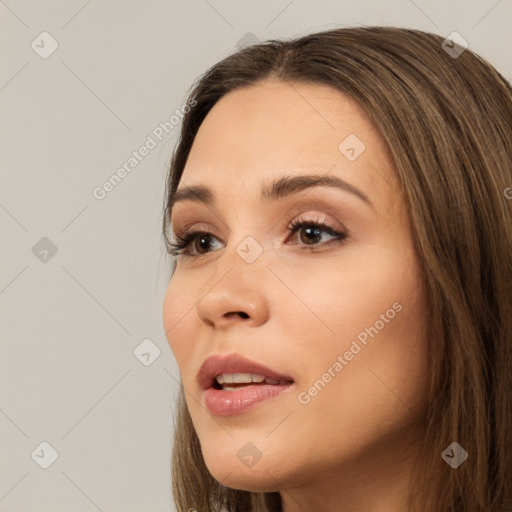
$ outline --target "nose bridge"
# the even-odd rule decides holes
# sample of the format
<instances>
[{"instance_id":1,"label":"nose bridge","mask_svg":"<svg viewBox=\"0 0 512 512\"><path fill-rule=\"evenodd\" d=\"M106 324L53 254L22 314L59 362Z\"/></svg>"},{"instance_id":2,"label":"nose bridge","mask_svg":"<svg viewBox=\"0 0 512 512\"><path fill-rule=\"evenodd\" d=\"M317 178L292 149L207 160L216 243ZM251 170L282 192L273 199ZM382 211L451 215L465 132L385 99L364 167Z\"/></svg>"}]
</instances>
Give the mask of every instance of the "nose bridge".
<instances>
[{"instance_id":1,"label":"nose bridge","mask_svg":"<svg viewBox=\"0 0 512 512\"><path fill-rule=\"evenodd\" d=\"M216 267L209 285L203 296L197 304L197 314L202 321L211 326L219 326L224 323L236 320L244 320L254 326L260 324L265 321L268 315L268 298L265 291L267 289L263 284L265 277L269 272L266 266L267 260L263 246L253 236L246 236L239 244L226 246L224 253L213 263Z\"/></svg>"},{"instance_id":2,"label":"nose bridge","mask_svg":"<svg viewBox=\"0 0 512 512\"><path fill-rule=\"evenodd\" d=\"M251 207L240 207L240 209L231 215L231 220L227 243L222 255L216 262L219 266L220 272L223 266L227 269L234 267L230 274L236 273L243 280L244 273L251 277L254 273L259 274L269 270L265 266L268 259L269 250L270 246L269 242L265 237L269 235L262 227L263 220L261 215L256 217Z\"/></svg>"}]
</instances>

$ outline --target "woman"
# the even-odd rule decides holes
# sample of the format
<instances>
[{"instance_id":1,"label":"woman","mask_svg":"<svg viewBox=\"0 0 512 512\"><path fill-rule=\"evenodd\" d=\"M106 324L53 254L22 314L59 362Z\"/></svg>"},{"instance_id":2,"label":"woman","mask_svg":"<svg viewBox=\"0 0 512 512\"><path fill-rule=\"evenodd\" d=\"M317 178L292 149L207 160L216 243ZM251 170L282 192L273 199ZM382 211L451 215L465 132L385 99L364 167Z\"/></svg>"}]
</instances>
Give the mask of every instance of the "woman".
<instances>
[{"instance_id":1,"label":"woman","mask_svg":"<svg viewBox=\"0 0 512 512\"><path fill-rule=\"evenodd\" d=\"M164 304L164 326L182 378L173 451L173 491L179 511L412 511L503 512L511 510L511 454L512 246L510 189L512 185L512 97L510 85L494 68L470 51L444 44L439 36L409 29L367 27L326 31L287 41L272 41L246 48L214 65L193 87L168 179L163 231L175 264Z\"/></svg>"}]
</instances>

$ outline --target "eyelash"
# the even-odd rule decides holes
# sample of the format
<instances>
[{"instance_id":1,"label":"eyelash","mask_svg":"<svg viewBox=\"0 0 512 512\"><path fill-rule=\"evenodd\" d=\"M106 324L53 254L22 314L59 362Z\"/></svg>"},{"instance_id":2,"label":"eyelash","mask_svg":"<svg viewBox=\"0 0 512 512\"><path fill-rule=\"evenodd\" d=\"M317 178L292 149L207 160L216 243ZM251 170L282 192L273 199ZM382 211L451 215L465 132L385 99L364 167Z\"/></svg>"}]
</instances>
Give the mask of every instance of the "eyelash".
<instances>
[{"instance_id":1,"label":"eyelash","mask_svg":"<svg viewBox=\"0 0 512 512\"><path fill-rule=\"evenodd\" d=\"M320 245L324 245L335 240L342 242L349 236L346 233L337 231L324 221L316 220L308 220L300 218L288 224L287 228L292 235L304 227L313 227L318 228L335 238L331 241L321 244L304 245L302 246L310 249ZM176 256L181 254L190 257L195 257L204 255L211 251L204 253L200 253L196 255L186 253L185 250L192 242L201 237L207 236L216 238L211 232L200 230L183 231L184 232L175 234L175 241L169 243L169 251L171 255Z\"/></svg>"}]
</instances>

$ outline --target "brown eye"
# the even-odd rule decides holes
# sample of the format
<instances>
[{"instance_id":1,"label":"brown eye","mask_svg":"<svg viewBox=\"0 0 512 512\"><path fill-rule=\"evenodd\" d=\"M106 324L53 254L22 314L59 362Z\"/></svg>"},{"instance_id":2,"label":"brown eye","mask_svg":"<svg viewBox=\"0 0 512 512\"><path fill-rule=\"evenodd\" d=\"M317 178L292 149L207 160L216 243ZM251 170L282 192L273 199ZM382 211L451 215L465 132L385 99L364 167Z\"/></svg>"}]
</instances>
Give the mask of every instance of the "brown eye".
<instances>
[{"instance_id":1,"label":"brown eye","mask_svg":"<svg viewBox=\"0 0 512 512\"><path fill-rule=\"evenodd\" d=\"M325 245L322 243L322 234L327 233L332 239L342 241L347 238L347 234L339 232L329 225L324 221L318 221L300 219L288 225L288 229L294 234L299 231L299 237L300 243L297 245L312 246ZM327 243L331 240L328 240L323 243Z\"/></svg>"},{"instance_id":2,"label":"brown eye","mask_svg":"<svg viewBox=\"0 0 512 512\"><path fill-rule=\"evenodd\" d=\"M203 250L208 253L208 250L211 246L211 235L207 234L203 234L205 235L198 236L194 239L192 245L197 252L201 254L202 254L201 250Z\"/></svg>"},{"instance_id":3,"label":"brown eye","mask_svg":"<svg viewBox=\"0 0 512 512\"><path fill-rule=\"evenodd\" d=\"M193 257L211 252L212 242L216 237L211 233L203 231L187 231L183 233L175 235L176 240L170 243L169 252L174 256L183 255ZM188 250L192 247L192 253Z\"/></svg>"},{"instance_id":4,"label":"brown eye","mask_svg":"<svg viewBox=\"0 0 512 512\"><path fill-rule=\"evenodd\" d=\"M349 236L345 233L339 232L329 225L324 221L299 219L288 226L288 230L293 234L299 232L299 245L305 247L312 247L321 246L326 244L333 240L343 241ZM169 252L174 256L183 255L189 257L197 257L214 251L214 241L218 239L212 233L205 231L186 231L181 234L176 234L176 241L171 242ZM321 241L324 234L330 235L331 240Z\"/></svg>"},{"instance_id":5,"label":"brown eye","mask_svg":"<svg viewBox=\"0 0 512 512\"><path fill-rule=\"evenodd\" d=\"M316 227L306 226L308 227L303 227L298 230L300 234L301 232L305 236L300 236L301 242L302 240L305 244L309 244L318 243L321 239L322 231L326 230Z\"/></svg>"}]
</instances>

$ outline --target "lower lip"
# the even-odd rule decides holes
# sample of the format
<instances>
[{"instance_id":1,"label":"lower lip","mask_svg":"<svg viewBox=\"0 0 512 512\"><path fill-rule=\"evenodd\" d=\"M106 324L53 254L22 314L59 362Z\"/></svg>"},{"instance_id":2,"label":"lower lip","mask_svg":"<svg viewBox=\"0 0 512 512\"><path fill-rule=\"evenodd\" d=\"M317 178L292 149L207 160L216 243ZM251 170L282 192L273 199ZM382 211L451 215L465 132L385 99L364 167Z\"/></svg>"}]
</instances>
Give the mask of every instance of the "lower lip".
<instances>
[{"instance_id":1,"label":"lower lip","mask_svg":"<svg viewBox=\"0 0 512 512\"><path fill-rule=\"evenodd\" d=\"M285 391L290 389L292 383L284 385L252 385L232 391L225 391L220 389L210 388L204 391L205 404L209 412L216 416L225 416L241 414L251 409L256 405L269 399L277 397Z\"/></svg>"}]
</instances>

